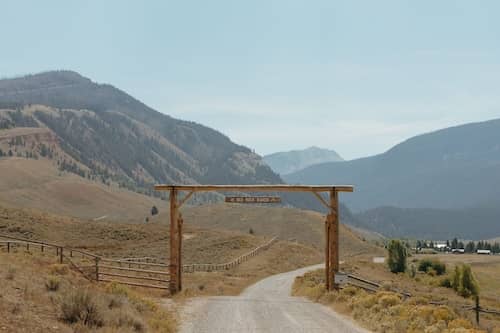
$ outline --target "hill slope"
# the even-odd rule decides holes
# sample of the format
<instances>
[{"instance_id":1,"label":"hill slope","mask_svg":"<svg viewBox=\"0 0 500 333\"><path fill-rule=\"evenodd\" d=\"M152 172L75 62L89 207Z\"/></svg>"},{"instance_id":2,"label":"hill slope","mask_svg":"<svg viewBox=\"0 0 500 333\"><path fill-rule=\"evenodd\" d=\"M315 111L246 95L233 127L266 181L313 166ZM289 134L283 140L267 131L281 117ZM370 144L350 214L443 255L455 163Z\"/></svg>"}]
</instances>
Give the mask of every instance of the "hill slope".
<instances>
[{"instance_id":1,"label":"hill slope","mask_svg":"<svg viewBox=\"0 0 500 333\"><path fill-rule=\"evenodd\" d=\"M53 135L63 152L71 158L70 163L77 163L79 174L100 177L105 181L113 181L129 188L150 191L153 183L281 183L281 179L260 158L249 149L235 144L219 132L195 123L175 119L156 111L111 85L98 84L73 72L57 71L11 79L0 80L0 112L0 136L3 129L22 127L29 128L39 127L48 129ZM11 146L23 146L25 141L18 139L11 142Z\"/></svg>"},{"instance_id":2,"label":"hill slope","mask_svg":"<svg viewBox=\"0 0 500 333\"><path fill-rule=\"evenodd\" d=\"M324 149L316 147L310 147L303 150L294 150L286 152L279 152L267 155L263 157L264 161L273 169L273 171L281 175L289 174L305 168L312 165L321 163L343 161L339 154L333 150Z\"/></svg>"},{"instance_id":3,"label":"hill slope","mask_svg":"<svg viewBox=\"0 0 500 333\"><path fill-rule=\"evenodd\" d=\"M356 210L361 210L384 206L416 208L426 207L444 209L458 209L483 205L493 205L495 198L500 197L500 127L500 119L479 123L475 123L449 128L412 138L396 146L385 153L376 156L344 162L326 163L313 166L284 177L289 183L346 183L355 185L356 192L344 199L348 206Z\"/></svg>"},{"instance_id":4,"label":"hill slope","mask_svg":"<svg viewBox=\"0 0 500 333\"><path fill-rule=\"evenodd\" d=\"M484 240L496 235L500 235L500 208L496 207L479 207L460 210L453 210L422 208L412 208L380 207L356 214L356 223L361 227L376 231L388 237L397 238L408 238L441 240L457 238L464 239Z\"/></svg>"}]
</instances>

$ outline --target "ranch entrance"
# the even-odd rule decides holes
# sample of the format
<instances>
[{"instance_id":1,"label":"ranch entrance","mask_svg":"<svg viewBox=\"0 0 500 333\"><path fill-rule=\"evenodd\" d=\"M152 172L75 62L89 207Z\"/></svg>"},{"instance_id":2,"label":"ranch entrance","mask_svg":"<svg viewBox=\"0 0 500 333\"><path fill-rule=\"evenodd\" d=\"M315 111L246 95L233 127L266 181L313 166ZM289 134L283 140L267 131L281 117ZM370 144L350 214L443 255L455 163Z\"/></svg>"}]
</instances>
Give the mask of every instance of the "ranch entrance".
<instances>
[{"instance_id":1,"label":"ranch entrance","mask_svg":"<svg viewBox=\"0 0 500 333\"><path fill-rule=\"evenodd\" d=\"M169 192L170 208L170 256L169 267L170 283L169 288L172 295L182 290L182 258L183 220L180 209L185 202L194 194L198 192L208 192L212 191L221 192L255 193L266 192L304 192L312 193L327 209L327 213L325 221L325 278L327 291L335 287L335 274L339 269L339 192L353 192L353 186L339 185L310 186L304 185L156 185L155 190ZM252 203L271 203L277 201L272 197L266 197L264 201L257 198ZM326 199L321 195L327 193L328 199Z\"/></svg>"}]
</instances>

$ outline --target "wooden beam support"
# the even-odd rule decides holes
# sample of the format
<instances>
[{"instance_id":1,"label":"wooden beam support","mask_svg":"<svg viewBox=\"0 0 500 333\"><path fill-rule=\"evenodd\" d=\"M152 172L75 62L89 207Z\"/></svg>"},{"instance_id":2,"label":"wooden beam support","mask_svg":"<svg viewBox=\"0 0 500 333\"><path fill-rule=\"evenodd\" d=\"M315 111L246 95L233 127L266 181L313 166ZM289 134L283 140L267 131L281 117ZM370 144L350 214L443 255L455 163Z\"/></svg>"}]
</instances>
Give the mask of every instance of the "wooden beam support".
<instances>
[{"instance_id":1,"label":"wooden beam support","mask_svg":"<svg viewBox=\"0 0 500 333\"><path fill-rule=\"evenodd\" d=\"M178 208L179 208L188 200L189 200L194 193L194 190L190 191L178 204Z\"/></svg>"},{"instance_id":2,"label":"wooden beam support","mask_svg":"<svg viewBox=\"0 0 500 333\"><path fill-rule=\"evenodd\" d=\"M327 209L331 210L331 207L322 196L318 193L313 191L314 192L310 192L313 193L317 198Z\"/></svg>"}]
</instances>

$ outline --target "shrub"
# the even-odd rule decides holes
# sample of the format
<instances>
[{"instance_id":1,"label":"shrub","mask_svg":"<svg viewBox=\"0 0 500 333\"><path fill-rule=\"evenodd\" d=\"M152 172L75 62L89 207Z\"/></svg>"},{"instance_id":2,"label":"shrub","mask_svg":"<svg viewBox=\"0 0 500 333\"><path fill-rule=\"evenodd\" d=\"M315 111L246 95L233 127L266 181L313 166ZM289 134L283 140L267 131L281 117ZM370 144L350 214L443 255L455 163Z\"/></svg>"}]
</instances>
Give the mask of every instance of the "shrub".
<instances>
[{"instance_id":1,"label":"shrub","mask_svg":"<svg viewBox=\"0 0 500 333\"><path fill-rule=\"evenodd\" d=\"M472 325L470 321L466 319L462 318L458 318L449 322L448 327L450 329L463 328L467 329L471 329L472 327Z\"/></svg>"},{"instance_id":2,"label":"shrub","mask_svg":"<svg viewBox=\"0 0 500 333\"><path fill-rule=\"evenodd\" d=\"M49 269L51 274L56 275L66 275L69 271L69 269L67 265L63 264L54 264L49 267Z\"/></svg>"},{"instance_id":3,"label":"shrub","mask_svg":"<svg viewBox=\"0 0 500 333\"><path fill-rule=\"evenodd\" d=\"M395 294L391 294L387 293L380 296L378 303L379 304L384 308L386 308L397 305L398 304L402 301L401 300L399 296Z\"/></svg>"},{"instance_id":4,"label":"shrub","mask_svg":"<svg viewBox=\"0 0 500 333\"><path fill-rule=\"evenodd\" d=\"M407 251L406 247L398 240L391 240L388 245L388 264L390 271L394 273L405 272L406 269Z\"/></svg>"},{"instance_id":5,"label":"shrub","mask_svg":"<svg viewBox=\"0 0 500 333\"><path fill-rule=\"evenodd\" d=\"M418 271L429 273L431 274L429 275L441 275L445 273L446 271L446 265L438 260L434 259L424 258L419 263L418 267Z\"/></svg>"},{"instance_id":6,"label":"shrub","mask_svg":"<svg viewBox=\"0 0 500 333\"><path fill-rule=\"evenodd\" d=\"M452 288L452 279L451 281L450 277L445 277L439 282L439 286L447 288Z\"/></svg>"},{"instance_id":7,"label":"shrub","mask_svg":"<svg viewBox=\"0 0 500 333\"><path fill-rule=\"evenodd\" d=\"M91 327L101 327L103 324L103 317L99 306L94 295L88 292L87 290L78 289L68 294L62 299L61 306L61 319L68 323L81 323L86 326Z\"/></svg>"},{"instance_id":8,"label":"shrub","mask_svg":"<svg viewBox=\"0 0 500 333\"><path fill-rule=\"evenodd\" d=\"M411 264L409 269L408 274L410 278L415 278L416 274L416 266L413 264Z\"/></svg>"},{"instance_id":9,"label":"shrub","mask_svg":"<svg viewBox=\"0 0 500 333\"><path fill-rule=\"evenodd\" d=\"M45 286L47 291L55 291L59 290L61 281L56 277L54 276L49 276L49 277L45 282Z\"/></svg>"}]
</instances>

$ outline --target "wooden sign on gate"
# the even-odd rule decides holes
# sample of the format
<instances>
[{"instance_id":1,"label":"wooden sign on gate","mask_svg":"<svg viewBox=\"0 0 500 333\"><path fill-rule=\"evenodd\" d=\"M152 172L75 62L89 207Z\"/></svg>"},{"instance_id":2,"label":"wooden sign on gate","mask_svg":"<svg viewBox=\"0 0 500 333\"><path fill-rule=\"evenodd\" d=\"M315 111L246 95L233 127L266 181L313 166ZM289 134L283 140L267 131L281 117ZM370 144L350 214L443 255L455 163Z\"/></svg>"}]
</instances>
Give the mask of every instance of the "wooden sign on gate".
<instances>
[{"instance_id":1,"label":"wooden sign on gate","mask_svg":"<svg viewBox=\"0 0 500 333\"><path fill-rule=\"evenodd\" d=\"M250 203L254 204L265 203L281 203L281 198L276 196L231 196L229 197L225 197L225 202L230 203Z\"/></svg>"}]
</instances>

